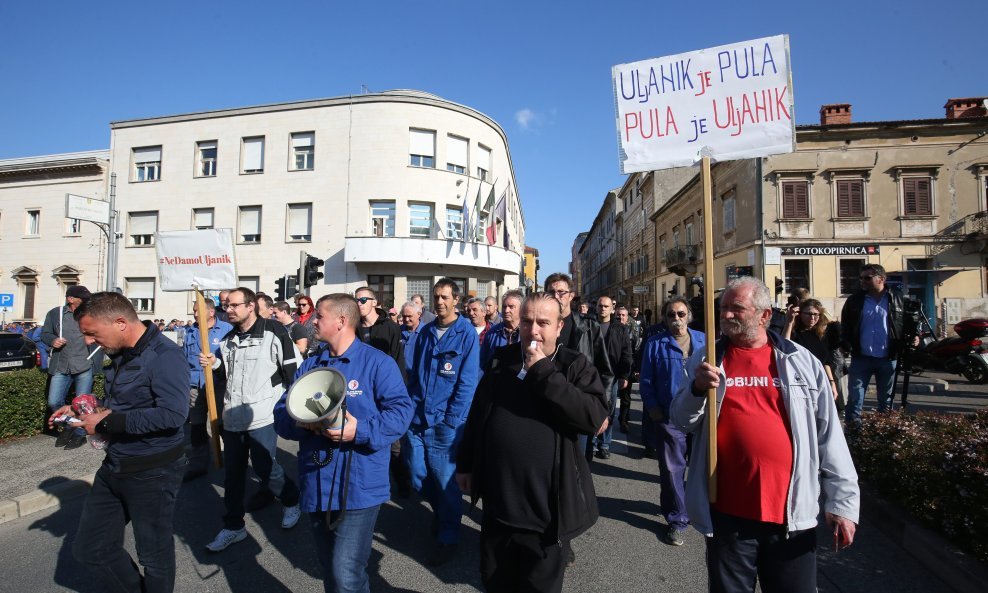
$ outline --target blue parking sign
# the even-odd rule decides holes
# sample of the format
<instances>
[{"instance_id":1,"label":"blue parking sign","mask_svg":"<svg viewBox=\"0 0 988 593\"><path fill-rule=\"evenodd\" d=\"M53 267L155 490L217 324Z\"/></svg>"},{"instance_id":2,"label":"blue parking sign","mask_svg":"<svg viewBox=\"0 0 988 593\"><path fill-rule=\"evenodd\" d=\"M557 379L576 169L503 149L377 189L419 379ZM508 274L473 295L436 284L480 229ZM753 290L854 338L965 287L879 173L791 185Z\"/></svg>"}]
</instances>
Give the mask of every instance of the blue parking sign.
<instances>
[{"instance_id":1,"label":"blue parking sign","mask_svg":"<svg viewBox=\"0 0 988 593\"><path fill-rule=\"evenodd\" d=\"M0 307L14 307L14 294L6 294L0 293Z\"/></svg>"}]
</instances>

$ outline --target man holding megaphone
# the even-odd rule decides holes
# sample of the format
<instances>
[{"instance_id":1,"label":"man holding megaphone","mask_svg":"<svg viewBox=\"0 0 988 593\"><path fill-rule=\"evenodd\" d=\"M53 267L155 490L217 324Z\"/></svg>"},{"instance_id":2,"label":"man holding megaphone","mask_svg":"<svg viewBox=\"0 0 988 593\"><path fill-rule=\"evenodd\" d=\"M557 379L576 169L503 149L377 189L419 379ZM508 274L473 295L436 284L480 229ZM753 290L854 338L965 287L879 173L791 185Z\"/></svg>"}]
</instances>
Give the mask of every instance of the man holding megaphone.
<instances>
[{"instance_id":1,"label":"man holding megaphone","mask_svg":"<svg viewBox=\"0 0 988 593\"><path fill-rule=\"evenodd\" d=\"M299 441L298 465L302 510L308 514L327 591L370 591L366 567L370 555L374 529L380 506L390 498L389 462L391 444L405 433L412 419L413 408L398 365L393 358L358 339L356 334L361 317L356 300L348 294L331 294L318 299L313 326L316 334L327 346L306 360L296 374L292 387L274 407L275 429L284 438Z\"/></svg>"}]
</instances>

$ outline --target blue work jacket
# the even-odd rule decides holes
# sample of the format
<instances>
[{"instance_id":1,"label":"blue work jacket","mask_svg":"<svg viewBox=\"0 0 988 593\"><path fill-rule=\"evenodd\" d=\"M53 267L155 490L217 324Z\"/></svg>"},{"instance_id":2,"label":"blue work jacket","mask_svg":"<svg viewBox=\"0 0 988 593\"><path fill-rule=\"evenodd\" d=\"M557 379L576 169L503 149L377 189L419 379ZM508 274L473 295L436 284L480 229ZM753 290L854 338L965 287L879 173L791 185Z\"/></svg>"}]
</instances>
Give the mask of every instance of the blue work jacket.
<instances>
[{"instance_id":1,"label":"blue work jacket","mask_svg":"<svg viewBox=\"0 0 988 593\"><path fill-rule=\"evenodd\" d=\"M301 495L301 511L308 512L342 509L343 489L346 468L345 459L349 456L351 465L346 509L362 509L385 503L390 497L389 463L391 445L407 432L413 408L396 361L385 353L356 339L341 356L333 357L327 347L304 361L292 381L315 367L329 367L341 372L347 381L346 398L347 410L357 421L355 440L338 448L328 438L298 427L286 408L286 391L274 408L275 430L282 438L298 441L298 473ZM332 453L332 459L326 466L320 467Z\"/></svg>"},{"instance_id":2,"label":"blue work jacket","mask_svg":"<svg viewBox=\"0 0 988 593\"><path fill-rule=\"evenodd\" d=\"M183 347L190 370L190 386L201 388L205 386L205 382L203 370L199 363L199 356L201 351L199 325L197 323L185 331ZM234 328L229 323L216 319L213 327L209 329L208 336L211 351L217 358L221 358L219 351L221 340Z\"/></svg>"},{"instance_id":3,"label":"blue work jacket","mask_svg":"<svg viewBox=\"0 0 988 593\"><path fill-rule=\"evenodd\" d=\"M468 319L461 315L449 326L441 340L437 332L436 321L431 322L422 329L415 345L412 375L409 379L409 393L415 406L412 426L431 427L442 422L453 428L459 427L466 419L479 379L479 343L476 330Z\"/></svg>"},{"instance_id":4,"label":"blue work jacket","mask_svg":"<svg viewBox=\"0 0 988 593\"><path fill-rule=\"evenodd\" d=\"M685 369L687 360L691 353L683 353L674 337L667 329L647 339L643 349L640 382L640 395L646 412L659 405L667 418L672 399L679 390L684 381L688 380ZM692 352L705 348L705 334L688 328L691 339Z\"/></svg>"},{"instance_id":5,"label":"blue work jacket","mask_svg":"<svg viewBox=\"0 0 988 593\"><path fill-rule=\"evenodd\" d=\"M510 344L518 343L520 340L520 328L516 328L513 332L506 333L504 323L500 322L492 326L486 333L483 341L481 345L480 356L480 366L482 370L486 368L493 357L495 349Z\"/></svg>"},{"instance_id":6,"label":"blue work jacket","mask_svg":"<svg viewBox=\"0 0 988 593\"><path fill-rule=\"evenodd\" d=\"M420 322L419 326L413 331L408 329L403 326L401 331L404 357L405 363L405 374L409 381L411 381L414 358L414 348L418 337L426 324Z\"/></svg>"}]
</instances>

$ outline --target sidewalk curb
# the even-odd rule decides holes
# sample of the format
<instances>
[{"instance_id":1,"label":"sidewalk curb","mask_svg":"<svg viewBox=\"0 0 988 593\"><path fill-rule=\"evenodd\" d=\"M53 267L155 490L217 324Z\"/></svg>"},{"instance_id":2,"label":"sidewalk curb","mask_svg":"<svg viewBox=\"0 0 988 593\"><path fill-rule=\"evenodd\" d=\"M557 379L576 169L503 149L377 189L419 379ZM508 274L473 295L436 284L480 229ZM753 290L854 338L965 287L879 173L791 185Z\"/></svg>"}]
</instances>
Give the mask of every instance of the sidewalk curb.
<instances>
[{"instance_id":1,"label":"sidewalk curb","mask_svg":"<svg viewBox=\"0 0 988 593\"><path fill-rule=\"evenodd\" d=\"M861 485L862 497L869 503L864 511L867 517L866 521L870 523L955 591L959 593L982 593L988 578L988 568L980 561L959 549L940 534L920 525L918 521L905 513L897 505L886 500L871 487Z\"/></svg>"},{"instance_id":2,"label":"sidewalk curb","mask_svg":"<svg viewBox=\"0 0 988 593\"><path fill-rule=\"evenodd\" d=\"M63 503L88 493L91 487L95 474L91 474L66 480L57 484L46 490L38 489L13 498L0 501L0 524L30 515L37 512L58 507Z\"/></svg>"}]
</instances>

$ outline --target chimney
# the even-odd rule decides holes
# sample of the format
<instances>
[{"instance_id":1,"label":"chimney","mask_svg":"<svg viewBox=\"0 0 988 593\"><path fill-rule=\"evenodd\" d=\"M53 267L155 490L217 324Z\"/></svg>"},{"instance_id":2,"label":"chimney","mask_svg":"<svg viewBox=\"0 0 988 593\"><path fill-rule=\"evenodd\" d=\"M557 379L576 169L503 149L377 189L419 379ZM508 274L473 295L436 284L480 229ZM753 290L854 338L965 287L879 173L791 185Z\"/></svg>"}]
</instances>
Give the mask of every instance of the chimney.
<instances>
[{"instance_id":1,"label":"chimney","mask_svg":"<svg viewBox=\"0 0 988 593\"><path fill-rule=\"evenodd\" d=\"M973 98L950 98L945 105L946 115L946 119L953 119L977 117L983 117L988 115L988 109L986 109L986 102L988 102L988 98L984 97L977 97Z\"/></svg>"},{"instance_id":2,"label":"chimney","mask_svg":"<svg viewBox=\"0 0 988 593\"><path fill-rule=\"evenodd\" d=\"M821 106L820 111L820 125L847 124L851 123L851 104L826 104Z\"/></svg>"}]
</instances>

